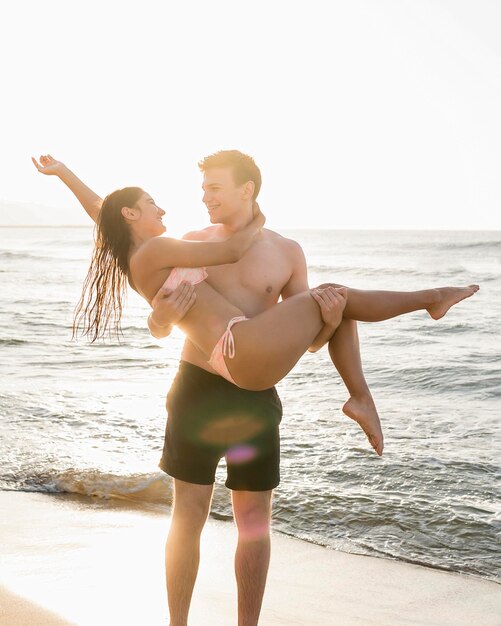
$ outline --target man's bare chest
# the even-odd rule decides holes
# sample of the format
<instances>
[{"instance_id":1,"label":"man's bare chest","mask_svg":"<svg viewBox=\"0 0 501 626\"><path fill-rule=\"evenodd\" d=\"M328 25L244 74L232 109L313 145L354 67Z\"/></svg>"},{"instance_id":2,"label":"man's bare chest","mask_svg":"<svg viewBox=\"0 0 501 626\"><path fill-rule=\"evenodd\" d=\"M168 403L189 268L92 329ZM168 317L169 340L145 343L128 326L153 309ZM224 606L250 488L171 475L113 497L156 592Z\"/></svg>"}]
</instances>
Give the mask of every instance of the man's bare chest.
<instances>
[{"instance_id":1,"label":"man's bare chest","mask_svg":"<svg viewBox=\"0 0 501 626\"><path fill-rule=\"evenodd\" d=\"M292 272L288 259L281 253L279 248L267 242L263 242L252 246L242 259L236 263L206 268L209 274L208 282L234 304L240 307L248 314L253 314L268 307L277 302L284 287L289 280Z\"/></svg>"}]
</instances>

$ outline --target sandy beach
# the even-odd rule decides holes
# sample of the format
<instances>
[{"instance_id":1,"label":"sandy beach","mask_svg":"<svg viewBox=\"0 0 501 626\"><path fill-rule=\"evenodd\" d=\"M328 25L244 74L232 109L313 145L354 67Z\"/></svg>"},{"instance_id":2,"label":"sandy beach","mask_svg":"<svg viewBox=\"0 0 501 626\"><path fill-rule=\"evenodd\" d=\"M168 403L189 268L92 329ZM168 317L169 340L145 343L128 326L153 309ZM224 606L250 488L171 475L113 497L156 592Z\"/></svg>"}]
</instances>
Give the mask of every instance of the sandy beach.
<instances>
[{"instance_id":1,"label":"sandy beach","mask_svg":"<svg viewBox=\"0 0 501 626\"><path fill-rule=\"evenodd\" d=\"M75 497L1 491L1 556L0 625L5 626L53 626L67 624L86 626L144 624L154 626L168 623L164 589L163 546L169 521L168 514L130 508L129 504L97 501ZM275 533L269 580L260 623L266 626L350 626L355 625L492 626L501 624L501 587L496 583L393 561L338 552ZM201 565L194 596L190 624L194 626L230 626L236 624L236 591L233 576L232 559L236 536L233 524L210 520L203 534Z\"/></svg>"}]
</instances>

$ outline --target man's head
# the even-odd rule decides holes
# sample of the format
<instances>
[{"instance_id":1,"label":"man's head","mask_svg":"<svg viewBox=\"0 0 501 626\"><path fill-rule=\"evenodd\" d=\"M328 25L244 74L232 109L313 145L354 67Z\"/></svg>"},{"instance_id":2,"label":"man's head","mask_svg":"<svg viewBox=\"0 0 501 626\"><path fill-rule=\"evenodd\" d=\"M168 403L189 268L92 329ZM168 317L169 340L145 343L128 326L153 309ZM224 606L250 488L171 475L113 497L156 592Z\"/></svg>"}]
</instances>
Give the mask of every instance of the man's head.
<instances>
[{"instance_id":1,"label":"man's head","mask_svg":"<svg viewBox=\"0 0 501 626\"><path fill-rule=\"evenodd\" d=\"M203 188L204 192L203 201L207 206L212 223L230 223L251 214L253 201L258 197L261 186L261 172L251 157L236 150L226 150L217 152L204 158L198 163L200 170L204 173Z\"/></svg>"}]
</instances>

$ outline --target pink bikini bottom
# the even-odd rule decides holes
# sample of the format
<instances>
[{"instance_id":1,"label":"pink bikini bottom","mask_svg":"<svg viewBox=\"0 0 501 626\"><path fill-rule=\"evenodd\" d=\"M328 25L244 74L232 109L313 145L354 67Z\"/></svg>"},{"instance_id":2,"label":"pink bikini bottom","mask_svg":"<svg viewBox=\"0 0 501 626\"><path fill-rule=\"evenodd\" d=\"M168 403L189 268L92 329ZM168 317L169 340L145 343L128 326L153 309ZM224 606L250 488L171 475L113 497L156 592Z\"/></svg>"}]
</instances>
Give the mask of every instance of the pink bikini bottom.
<instances>
[{"instance_id":1,"label":"pink bikini bottom","mask_svg":"<svg viewBox=\"0 0 501 626\"><path fill-rule=\"evenodd\" d=\"M231 329L234 324L250 319L244 316L239 316L231 319L228 323L226 330L216 344L212 352L208 362L215 371L234 385L238 386L233 379L228 369L225 361L225 357L232 359L235 355L235 351L234 338Z\"/></svg>"}]
</instances>

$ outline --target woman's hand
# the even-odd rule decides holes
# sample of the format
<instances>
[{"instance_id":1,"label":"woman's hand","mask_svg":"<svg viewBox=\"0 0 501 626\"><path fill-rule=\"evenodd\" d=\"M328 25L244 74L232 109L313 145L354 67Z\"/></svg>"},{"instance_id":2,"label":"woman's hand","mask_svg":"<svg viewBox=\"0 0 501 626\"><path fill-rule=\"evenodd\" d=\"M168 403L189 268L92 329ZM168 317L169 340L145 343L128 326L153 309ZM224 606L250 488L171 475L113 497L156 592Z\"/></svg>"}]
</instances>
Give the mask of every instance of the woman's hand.
<instances>
[{"instance_id":1,"label":"woman's hand","mask_svg":"<svg viewBox=\"0 0 501 626\"><path fill-rule=\"evenodd\" d=\"M100 211L103 201L99 196L82 181L63 163L55 159L50 155L42 155L38 161L33 157L31 157L33 163L37 170L41 173L48 176L53 175L58 177L71 191L94 222L98 222Z\"/></svg>"},{"instance_id":2,"label":"woman's hand","mask_svg":"<svg viewBox=\"0 0 501 626\"><path fill-rule=\"evenodd\" d=\"M66 170L66 166L61 162L55 159L50 155L41 155L38 163L34 157L31 157L33 163L39 172L46 175L52 175L61 176L62 171Z\"/></svg>"}]
</instances>

